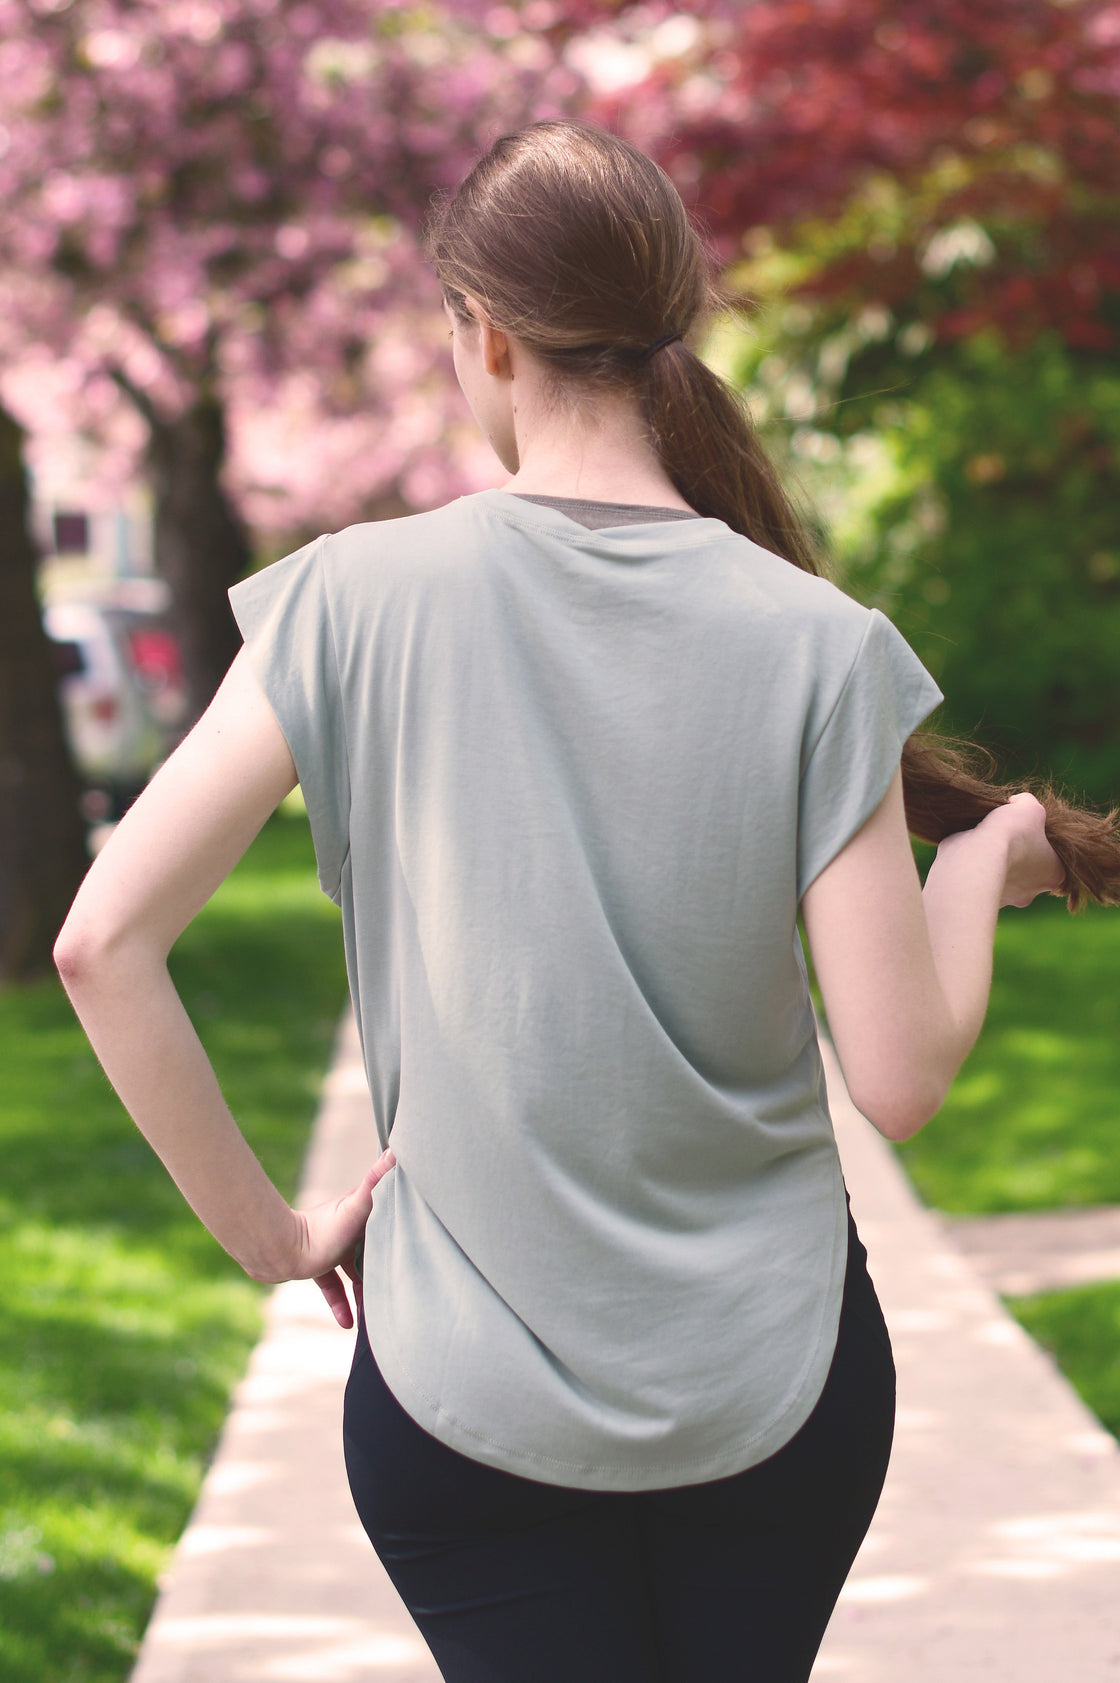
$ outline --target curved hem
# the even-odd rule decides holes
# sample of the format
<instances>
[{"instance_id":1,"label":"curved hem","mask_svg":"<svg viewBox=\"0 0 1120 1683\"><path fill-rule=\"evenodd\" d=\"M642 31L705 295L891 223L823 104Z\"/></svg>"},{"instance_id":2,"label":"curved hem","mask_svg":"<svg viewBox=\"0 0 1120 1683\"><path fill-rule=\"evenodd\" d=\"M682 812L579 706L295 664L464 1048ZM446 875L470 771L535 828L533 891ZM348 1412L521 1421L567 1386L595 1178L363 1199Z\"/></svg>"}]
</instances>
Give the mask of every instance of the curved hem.
<instances>
[{"instance_id":1,"label":"curved hem","mask_svg":"<svg viewBox=\"0 0 1120 1683\"><path fill-rule=\"evenodd\" d=\"M412 1378L388 1330L375 1342L366 1316L367 1337L384 1381L397 1402L414 1421L444 1445L481 1464L539 1482L572 1489L627 1492L677 1488L732 1477L766 1461L784 1447L809 1419L823 1392L835 1353L847 1263L847 1208L843 1177L837 1172L831 1276L822 1298L822 1309L807 1358L783 1400L765 1424L724 1451L684 1462L670 1461L644 1466L575 1461L501 1444L448 1411Z\"/></svg>"}]
</instances>

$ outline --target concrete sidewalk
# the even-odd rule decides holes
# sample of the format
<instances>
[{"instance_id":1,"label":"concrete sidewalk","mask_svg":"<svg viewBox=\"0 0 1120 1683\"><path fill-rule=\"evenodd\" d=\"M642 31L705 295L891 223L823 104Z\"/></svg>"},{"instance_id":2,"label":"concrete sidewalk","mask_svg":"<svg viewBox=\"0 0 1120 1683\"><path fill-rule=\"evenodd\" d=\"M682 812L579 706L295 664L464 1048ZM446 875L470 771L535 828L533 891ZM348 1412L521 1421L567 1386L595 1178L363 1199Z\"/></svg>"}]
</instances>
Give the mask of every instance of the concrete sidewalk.
<instances>
[{"instance_id":1,"label":"concrete sidewalk","mask_svg":"<svg viewBox=\"0 0 1120 1683\"><path fill-rule=\"evenodd\" d=\"M891 1472L878 1516L843 1595L813 1675L819 1683L1120 1683L1120 1450L1002 1307L937 1219L919 1206L888 1148L852 1109L831 1069L834 1114L853 1205L894 1339L899 1370L899 1423ZM182 1539L133 1674L133 1683L439 1683L439 1675L367 1544L351 1509L342 1466L339 1420L351 1341L332 1321L312 1284L278 1288L270 1300L267 1330L241 1387L194 1517ZM373 1134L353 1027L346 1022L326 1090L301 1196L311 1202L352 1183L371 1157Z\"/></svg>"},{"instance_id":2,"label":"concrete sidewalk","mask_svg":"<svg viewBox=\"0 0 1120 1683\"><path fill-rule=\"evenodd\" d=\"M848 1102L834 1060L827 1056L831 1102L854 1211L890 1329L899 1373L899 1413L890 1473L877 1516L833 1619L812 1678L877 1683L1114 1683L1120 1680L1120 1450L1042 1351L1029 1339L952 1241L950 1228L920 1205L891 1150Z\"/></svg>"}]
</instances>

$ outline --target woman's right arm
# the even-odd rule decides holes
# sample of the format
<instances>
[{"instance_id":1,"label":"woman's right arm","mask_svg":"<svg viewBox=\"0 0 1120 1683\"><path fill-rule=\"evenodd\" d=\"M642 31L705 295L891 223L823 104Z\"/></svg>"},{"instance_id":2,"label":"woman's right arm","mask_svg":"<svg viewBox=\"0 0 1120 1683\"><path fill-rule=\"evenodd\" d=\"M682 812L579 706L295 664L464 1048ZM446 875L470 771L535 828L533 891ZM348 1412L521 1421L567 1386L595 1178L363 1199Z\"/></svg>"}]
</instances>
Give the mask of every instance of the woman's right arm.
<instances>
[{"instance_id":1,"label":"woman's right arm","mask_svg":"<svg viewBox=\"0 0 1120 1683\"><path fill-rule=\"evenodd\" d=\"M277 803L296 782L296 769L278 721L254 673L247 650L240 652L207 711L125 816L89 870L55 946L56 960L64 985L107 1075L136 1123L212 1235L259 1281L314 1277L341 1326L353 1325L342 1277L371 1207L373 1187L393 1163L386 1151L352 1190L309 1211L293 1211L266 1175L230 1113L209 1060L171 979L167 961L171 946L236 863Z\"/></svg>"},{"instance_id":2,"label":"woman's right arm","mask_svg":"<svg viewBox=\"0 0 1120 1683\"><path fill-rule=\"evenodd\" d=\"M1045 809L1031 794L1019 795L989 814L975 829L954 834L942 842L922 890L912 855L903 806L901 775L897 773L885 798L857 834L806 890L801 909L830 1032L853 1103L887 1138L904 1139L918 1130L940 1107L984 1020L990 988L995 925L1001 905L1027 905L1038 893L1058 891L1065 874L1044 835Z\"/></svg>"}]
</instances>

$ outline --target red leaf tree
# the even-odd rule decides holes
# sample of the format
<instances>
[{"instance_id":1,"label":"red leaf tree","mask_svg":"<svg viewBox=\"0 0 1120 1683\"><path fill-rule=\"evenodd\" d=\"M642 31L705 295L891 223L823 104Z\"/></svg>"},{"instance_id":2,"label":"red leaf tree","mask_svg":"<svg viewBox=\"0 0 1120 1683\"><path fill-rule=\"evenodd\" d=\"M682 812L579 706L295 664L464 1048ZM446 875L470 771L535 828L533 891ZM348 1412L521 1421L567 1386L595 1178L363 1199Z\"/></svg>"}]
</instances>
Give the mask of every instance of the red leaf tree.
<instances>
[{"instance_id":1,"label":"red leaf tree","mask_svg":"<svg viewBox=\"0 0 1120 1683\"><path fill-rule=\"evenodd\" d=\"M1073 345L1104 349L1115 346L1120 288L1120 220L1115 211L1120 176L1120 7L1114 0L899 0L887 9L876 0L759 0L745 8L724 0L699 0L691 44L618 97L601 99L599 111L656 153L701 208L721 255L730 261L752 250L752 232L763 228L796 245L806 226L830 224L801 283L807 292L855 306L876 302L937 317L938 332L957 337L991 323L1016 336L1054 327ZM923 259L936 233L967 220L982 225L994 243L994 260L974 270L967 295L933 294ZM614 27L648 39L653 12L621 8Z\"/></svg>"}]
</instances>

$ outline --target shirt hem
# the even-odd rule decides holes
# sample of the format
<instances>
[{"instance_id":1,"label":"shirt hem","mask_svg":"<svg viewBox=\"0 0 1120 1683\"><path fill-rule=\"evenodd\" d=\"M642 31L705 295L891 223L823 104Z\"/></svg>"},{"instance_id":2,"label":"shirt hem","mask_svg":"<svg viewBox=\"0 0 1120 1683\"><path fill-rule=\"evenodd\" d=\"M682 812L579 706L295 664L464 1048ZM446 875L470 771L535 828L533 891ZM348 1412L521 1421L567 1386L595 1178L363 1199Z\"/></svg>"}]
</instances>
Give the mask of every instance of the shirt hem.
<instances>
[{"instance_id":1,"label":"shirt hem","mask_svg":"<svg viewBox=\"0 0 1120 1683\"><path fill-rule=\"evenodd\" d=\"M391 1333L383 1326L374 1334L366 1323L370 1344L384 1380L395 1399L411 1418L440 1442L476 1462L538 1482L574 1489L627 1492L677 1488L735 1476L779 1453L807 1421L823 1394L836 1346L847 1261L846 1246L847 1222L843 1178L837 1173L834 1206L834 1237L831 1274L809 1353L782 1402L766 1423L728 1449L687 1460L652 1460L645 1465L607 1461L573 1460L499 1442L462 1420L429 1394L410 1372Z\"/></svg>"}]
</instances>

